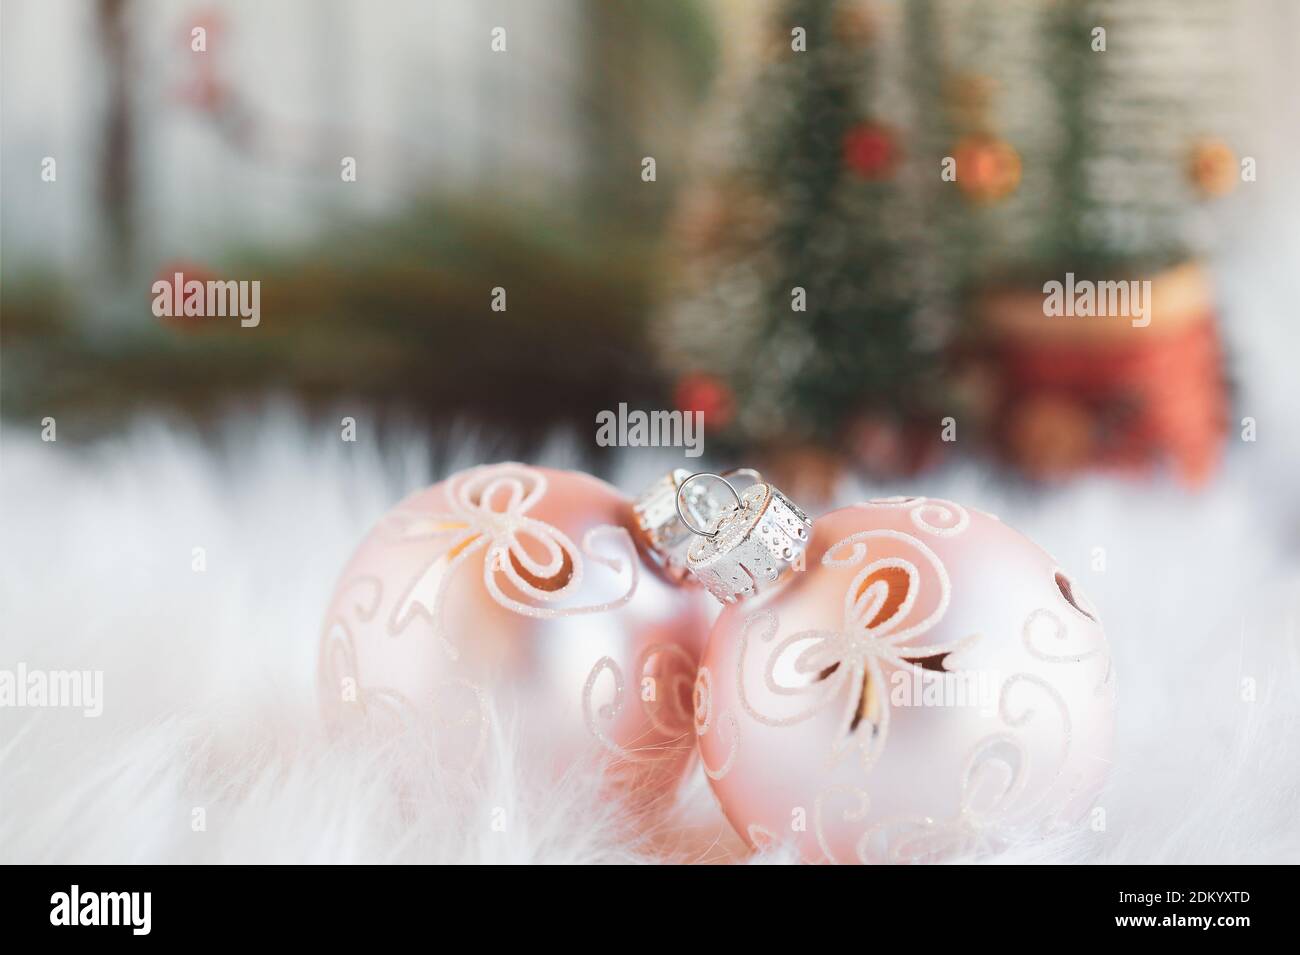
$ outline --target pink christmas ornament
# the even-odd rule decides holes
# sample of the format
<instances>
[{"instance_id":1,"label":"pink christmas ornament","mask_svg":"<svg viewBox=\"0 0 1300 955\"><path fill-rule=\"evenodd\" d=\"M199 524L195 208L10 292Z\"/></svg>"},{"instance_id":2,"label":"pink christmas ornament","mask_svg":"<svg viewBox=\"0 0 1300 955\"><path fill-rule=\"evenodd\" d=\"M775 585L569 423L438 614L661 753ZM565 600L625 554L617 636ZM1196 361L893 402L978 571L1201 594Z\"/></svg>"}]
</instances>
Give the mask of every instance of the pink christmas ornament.
<instances>
[{"instance_id":1,"label":"pink christmas ornament","mask_svg":"<svg viewBox=\"0 0 1300 955\"><path fill-rule=\"evenodd\" d=\"M607 757L611 777L647 796L663 792L678 780L692 756L691 689L708 618L699 587L674 587L637 551L631 503L608 484L583 474L508 463L472 468L407 498L387 514L361 544L344 571L327 612L320 656L320 691L329 717L397 719L426 733L447 765L470 773L488 743L490 713L514 721L528 744L554 754L558 770L593 753Z\"/></svg>"},{"instance_id":2,"label":"pink christmas ornament","mask_svg":"<svg viewBox=\"0 0 1300 955\"><path fill-rule=\"evenodd\" d=\"M1106 777L1113 733L1114 681L1107 644L1095 614L1049 554L992 516L936 499L900 497L839 509L817 520L805 554L806 568L725 608L710 635L696 682L695 718L701 756L715 793L734 828L755 847L791 842L809 862L918 862L976 855L1034 838L1087 817Z\"/></svg>"}]
</instances>

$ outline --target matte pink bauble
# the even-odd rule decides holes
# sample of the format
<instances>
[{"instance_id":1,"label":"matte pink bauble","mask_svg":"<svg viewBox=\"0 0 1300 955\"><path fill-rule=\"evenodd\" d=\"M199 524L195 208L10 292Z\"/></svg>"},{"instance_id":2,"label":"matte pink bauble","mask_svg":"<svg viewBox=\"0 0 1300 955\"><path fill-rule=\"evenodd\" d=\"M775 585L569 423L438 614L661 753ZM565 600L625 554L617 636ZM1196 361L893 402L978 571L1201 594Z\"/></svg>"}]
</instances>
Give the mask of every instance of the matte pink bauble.
<instances>
[{"instance_id":1,"label":"matte pink bauble","mask_svg":"<svg viewBox=\"0 0 1300 955\"><path fill-rule=\"evenodd\" d=\"M583 474L508 463L472 468L407 498L385 516L361 544L341 577L327 614L320 663L321 693L329 715L397 718L428 733L445 763L470 771L484 752L491 718L507 719L533 753L551 754L558 770L591 755L603 756L613 777L651 794L675 784L692 754L691 689L708 619L699 589L672 586L645 560L633 538L631 503L608 484Z\"/></svg>"},{"instance_id":2,"label":"matte pink bauble","mask_svg":"<svg viewBox=\"0 0 1300 955\"><path fill-rule=\"evenodd\" d=\"M806 571L789 574L787 583L725 608L711 632L696 683L696 726L705 770L730 822L753 846L792 843L808 862L916 862L975 856L1036 838L1086 818L1105 780L1113 732L1114 684L1107 645L1096 615L1049 554L990 515L932 498L897 498L844 508L817 519L806 554Z\"/></svg>"}]
</instances>

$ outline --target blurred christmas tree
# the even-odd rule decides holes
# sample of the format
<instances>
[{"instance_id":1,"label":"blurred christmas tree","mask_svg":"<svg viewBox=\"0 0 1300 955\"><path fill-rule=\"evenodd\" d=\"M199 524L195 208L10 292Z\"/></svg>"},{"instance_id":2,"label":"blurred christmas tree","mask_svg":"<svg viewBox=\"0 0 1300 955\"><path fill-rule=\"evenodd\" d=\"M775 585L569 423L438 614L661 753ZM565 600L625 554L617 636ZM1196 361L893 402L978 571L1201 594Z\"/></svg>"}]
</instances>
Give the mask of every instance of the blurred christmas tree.
<instances>
[{"instance_id":1,"label":"blurred christmas tree","mask_svg":"<svg viewBox=\"0 0 1300 955\"><path fill-rule=\"evenodd\" d=\"M1001 5L979 0L948 26L959 27L952 56L969 71L967 92L983 90L977 109L984 144L1014 158L1018 189L996 202L980 204L968 272L981 288L965 341L983 356L978 389L992 391L966 405L985 405L987 432L1012 461L1036 476L1057 476L1096 466L1133 469L1171 458L1183 476L1194 481L1208 476L1217 457L1226 408L1213 294L1201 262L1214 232L1205 202L1231 190L1239 180L1237 158L1224 139L1230 135L1233 80L1232 11L1213 0L1156 0L1141 5L1099 0ZM1103 321L1049 320L1044 315L1045 282L1151 283L1144 316L1113 315ZM958 147L958 186L970 196L970 174L980 167ZM982 157L997 178L995 160Z\"/></svg>"},{"instance_id":2,"label":"blurred christmas tree","mask_svg":"<svg viewBox=\"0 0 1300 955\"><path fill-rule=\"evenodd\" d=\"M679 224L686 251L682 267L687 293L672 308L664 333L667 363L682 378L678 404L706 410L706 427L730 442L771 447L805 441L823 447L863 444L868 455L904 467L910 454L898 439L914 423L925 420L936 437L942 390L939 337L928 321L944 291L922 253L927 233L913 141L904 136L917 102L888 60L900 24L878 20L869 4L831 0L792 0L781 5L758 76L737 108L727 96L722 141L713 145L720 169L691 197ZM926 49L908 46L913 65L927 63ZM913 3L915 16L923 16L931 4Z\"/></svg>"},{"instance_id":3,"label":"blurred christmas tree","mask_svg":"<svg viewBox=\"0 0 1300 955\"><path fill-rule=\"evenodd\" d=\"M1234 67L1228 36L1232 12L1209 0L1122 3L1117 0L784 0L751 81L724 86L709 152L717 166L692 194L680 218L685 292L672 304L662 332L667 367L681 377L678 405L703 409L715 437L760 452L811 444L825 458L852 461L872 472L909 471L931 459L947 416L963 419L1015 463L1037 474L1068 472L1096 464L1144 464L1170 454L1188 477L1209 473L1224 403L1210 287L1197 261L1212 235L1204 204L1237 182L1237 158L1225 141ZM1109 324L1049 322L1044 313L1044 283L1067 275L1099 282L1152 280L1155 326L1137 328L1119 314ZM972 351L987 360L965 375Z\"/></svg>"},{"instance_id":4,"label":"blurred christmas tree","mask_svg":"<svg viewBox=\"0 0 1300 955\"><path fill-rule=\"evenodd\" d=\"M1120 269L1154 270L1177 264L1208 249L1211 231L1202 200L1230 191L1236 179L1236 160L1222 139L1229 135L1236 65L1231 42L1233 12L1216 0L1149 0L1141 5L1114 0L1040 0L1011 4L988 0L953 0L944 6L950 112L957 117L961 136L952 148L959 172L955 185L972 203L979 240L972 248L971 275L990 279L1035 281L1067 269L1096 277Z\"/></svg>"}]
</instances>

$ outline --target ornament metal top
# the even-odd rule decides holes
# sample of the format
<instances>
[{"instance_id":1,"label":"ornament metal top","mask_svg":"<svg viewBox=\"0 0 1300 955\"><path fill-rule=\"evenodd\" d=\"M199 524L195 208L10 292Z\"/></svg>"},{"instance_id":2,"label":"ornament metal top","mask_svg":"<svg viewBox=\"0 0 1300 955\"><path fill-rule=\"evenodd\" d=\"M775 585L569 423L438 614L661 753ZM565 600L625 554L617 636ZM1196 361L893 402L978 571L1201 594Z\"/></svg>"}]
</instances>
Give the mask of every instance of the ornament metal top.
<instances>
[{"instance_id":1,"label":"ornament metal top","mask_svg":"<svg viewBox=\"0 0 1300 955\"><path fill-rule=\"evenodd\" d=\"M655 562L672 581L679 583L692 579L686 564L687 551L695 535L686 522L686 514L698 526L709 527L731 508L731 502L710 492L709 488L693 480L696 476L684 468L675 468L646 488L633 502L633 513L639 536ZM732 496L736 493L729 479L742 476L756 483L763 480L759 472L746 468L725 471L720 477L731 489Z\"/></svg>"},{"instance_id":2,"label":"ornament metal top","mask_svg":"<svg viewBox=\"0 0 1300 955\"><path fill-rule=\"evenodd\" d=\"M716 599L727 604L733 603L781 580L788 572L801 568L810 533L812 522L802 510L771 484L760 481L740 492L723 476L701 471L683 481L678 490L678 510L682 522L696 537L687 550L686 567ZM692 523L681 509L681 498L693 482L708 477L724 483L735 499L733 505L720 514L705 529Z\"/></svg>"}]
</instances>

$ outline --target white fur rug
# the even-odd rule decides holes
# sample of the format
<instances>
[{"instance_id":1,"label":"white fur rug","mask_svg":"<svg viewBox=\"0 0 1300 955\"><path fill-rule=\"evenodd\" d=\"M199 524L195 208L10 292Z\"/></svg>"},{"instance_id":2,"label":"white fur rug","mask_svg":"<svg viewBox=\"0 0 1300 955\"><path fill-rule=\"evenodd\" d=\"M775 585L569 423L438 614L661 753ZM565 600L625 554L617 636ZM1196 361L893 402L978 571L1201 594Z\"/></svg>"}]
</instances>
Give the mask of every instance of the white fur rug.
<instances>
[{"instance_id":1,"label":"white fur rug","mask_svg":"<svg viewBox=\"0 0 1300 955\"><path fill-rule=\"evenodd\" d=\"M318 721L313 670L323 606L345 558L373 520L407 491L432 480L419 442L388 458L365 439L344 445L327 422L316 428L282 407L257 416L233 416L217 441L202 442L190 431L146 421L85 451L7 428L2 465L3 552L0 556L0 667L103 669L105 712L94 720L68 710L0 708L0 862L582 862L725 861L745 858L697 771L672 814L646 829L597 796L595 775L575 772L557 784L538 768L546 759L516 751L508 722L494 721L488 772L474 790L442 788L427 767L400 766L401 748L368 740L329 741ZM1106 625L1120 682L1119 739L1104 831L992 861L1205 862L1300 862L1300 651L1296 622L1300 604L1300 500L1289 458L1242 446L1214 487L1194 495L1167 484L1093 480L1046 494L967 467L924 476L908 488L843 488L844 500L900 491L947 497L992 511L1048 548L1081 581ZM622 458L613 482L631 493L672 463L637 451ZM504 806L514 823L506 834L481 823L485 806ZM480 462L469 436L446 469ZM537 463L570 466L574 458L559 442ZM1089 570L1094 546L1107 550L1106 572ZM207 572L190 569L195 546L206 548ZM1243 676L1259 684L1255 702L1242 700Z\"/></svg>"}]
</instances>

